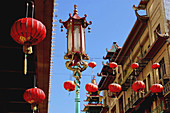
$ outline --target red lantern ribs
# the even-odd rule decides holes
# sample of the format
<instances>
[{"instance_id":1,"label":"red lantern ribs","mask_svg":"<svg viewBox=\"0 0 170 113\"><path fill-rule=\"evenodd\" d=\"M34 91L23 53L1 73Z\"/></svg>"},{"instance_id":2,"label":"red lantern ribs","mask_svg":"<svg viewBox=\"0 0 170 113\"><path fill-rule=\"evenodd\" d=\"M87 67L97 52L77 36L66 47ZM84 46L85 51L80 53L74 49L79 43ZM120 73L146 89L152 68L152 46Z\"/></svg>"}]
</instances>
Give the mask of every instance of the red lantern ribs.
<instances>
[{"instance_id":1,"label":"red lantern ribs","mask_svg":"<svg viewBox=\"0 0 170 113\"><path fill-rule=\"evenodd\" d=\"M115 62L110 62L109 65L110 68L115 69L117 67L117 63Z\"/></svg>"},{"instance_id":2,"label":"red lantern ribs","mask_svg":"<svg viewBox=\"0 0 170 113\"><path fill-rule=\"evenodd\" d=\"M91 92L96 92L98 90L98 86L97 85L92 83L88 83L88 85L87 83L85 87L86 91Z\"/></svg>"},{"instance_id":3,"label":"red lantern ribs","mask_svg":"<svg viewBox=\"0 0 170 113\"><path fill-rule=\"evenodd\" d=\"M163 90L163 86L160 84L153 84L150 89L152 93L161 93Z\"/></svg>"},{"instance_id":4,"label":"red lantern ribs","mask_svg":"<svg viewBox=\"0 0 170 113\"><path fill-rule=\"evenodd\" d=\"M145 86L144 82L142 81L137 81L133 83L132 88L135 92L139 92L144 90Z\"/></svg>"},{"instance_id":5,"label":"red lantern ribs","mask_svg":"<svg viewBox=\"0 0 170 113\"><path fill-rule=\"evenodd\" d=\"M24 94L23 96L25 101L31 104L38 104L43 102L45 98L45 93L43 92L44 91L38 88L29 88L31 89L27 89Z\"/></svg>"},{"instance_id":6,"label":"red lantern ribs","mask_svg":"<svg viewBox=\"0 0 170 113\"><path fill-rule=\"evenodd\" d=\"M13 24L10 34L14 40L15 41L19 44L23 45L23 52L25 53L24 68L24 74L28 73L27 72L27 54L31 54L32 52L32 45L35 45L42 41L45 38L46 34L46 27L39 21L35 19L31 18L23 18L18 20Z\"/></svg>"},{"instance_id":7,"label":"red lantern ribs","mask_svg":"<svg viewBox=\"0 0 170 113\"><path fill-rule=\"evenodd\" d=\"M116 93L121 91L121 86L119 84L113 83L109 85L108 88L110 92Z\"/></svg>"},{"instance_id":8,"label":"red lantern ribs","mask_svg":"<svg viewBox=\"0 0 170 113\"><path fill-rule=\"evenodd\" d=\"M132 65L131 63L131 68L134 69L135 69L139 68L139 64L137 63L133 63Z\"/></svg>"},{"instance_id":9,"label":"red lantern ribs","mask_svg":"<svg viewBox=\"0 0 170 113\"><path fill-rule=\"evenodd\" d=\"M64 81L64 86L65 90L70 91L68 92L73 91L75 90L75 85L73 81L66 81L65 83Z\"/></svg>"},{"instance_id":10,"label":"red lantern ribs","mask_svg":"<svg viewBox=\"0 0 170 113\"><path fill-rule=\"evenodd\" d=\"M33 52L28 48L32 46L30 45L35 45L42 41L45 38L46 34L46 27L39 21L35 19L31 18L23 18L18 20L13 24L13 25L11 29L11 33L10 33L13 39L18 43L22 45L23 45L23 49L24 53L29 54L30 54Z\"/></svg>"},{"instance_id":11,"label":"red lantern ribs","mask_svg":"<svg viewBox=\"0 0 170 113\"><path fill-rule=\"evenodd\" d=\"M152 65L152 69L156 69L160 67L160 64L159 63L155 63L153 64Z\"/></svg>"},{"instance_id":12,"label":"red lantern ribs","mask_svg":"<svg viewBox=\"0 0 170 113\"><path fill-rule=\"evenodd\" d=\"M93 62L89 62L88 66L91 68L92 68L96 67L96 63L92 61Z\"/></svg>"}]
</instances>

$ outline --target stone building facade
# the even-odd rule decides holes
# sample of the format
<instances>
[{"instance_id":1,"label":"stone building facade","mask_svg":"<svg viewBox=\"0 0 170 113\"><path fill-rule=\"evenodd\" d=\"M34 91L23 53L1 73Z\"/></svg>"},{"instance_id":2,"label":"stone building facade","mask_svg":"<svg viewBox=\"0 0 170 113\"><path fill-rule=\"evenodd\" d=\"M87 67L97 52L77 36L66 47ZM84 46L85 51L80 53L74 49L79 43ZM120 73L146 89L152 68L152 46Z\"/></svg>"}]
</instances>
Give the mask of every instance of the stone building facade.
<instances>
[{"instance_id":1,"label":"stone building facade","mask_svg":"<svg viewBox=\"0 0 170 113\"><path fill-rule=\"evenodd\" d=\"M122 48L118 47L114 41L113 46L104 58L109 60L108 63L104 64L103 68L99 76L102 76L102 78L98 85L100 90L103 90L103 104L105 109L102 110L101 113L157 113L170 112L170 80L169 82L170 76L170 37L169 39L170 31L170 0L141 0L138 6L133 6L137 19L126 40ZM116 76L112 77L112 81L109 82L110 79L109 76L112 76L106 73L107 69L103 71L104 67L109 64L109 62L115 62L119 65L116 69ZM133 91L131 86L136 80L140 80L145 83L145 87L144 92L137 92L139 93ZM114 94L109 91L107 87L112 82L120 84L122 87L122 92ZM162 84L164 88L163 92L157 94L151 93L150 88L155 83ZM131 69L130 65L135 62L139 64L139 68L135 71ZM152 63L160 63L160 68L152 70ZM137 10L146 10L146 15L140 15Z\"/></svg>"}]
</instances>

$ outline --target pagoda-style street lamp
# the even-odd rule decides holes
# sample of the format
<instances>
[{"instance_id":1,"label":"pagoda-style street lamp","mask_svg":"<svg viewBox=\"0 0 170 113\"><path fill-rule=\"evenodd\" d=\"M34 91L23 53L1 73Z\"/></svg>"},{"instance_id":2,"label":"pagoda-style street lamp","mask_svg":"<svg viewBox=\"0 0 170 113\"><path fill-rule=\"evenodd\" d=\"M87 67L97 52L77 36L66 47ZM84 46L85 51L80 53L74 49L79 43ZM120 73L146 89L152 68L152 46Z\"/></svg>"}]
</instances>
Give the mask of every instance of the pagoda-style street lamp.
<instances>
[{"instance_id":1,"label":"pagoda-style street lamp","mask_svg":"<svg viewBox=\"0 0 170 113\"><path fill-rule=\"evenodd\" d=\"M65 62L66 66L69 70L73 71L73 77L75 77L75 78L74 82L76 86L75 87L76 94L75 97L75 113L80 113L80 94L79 96L80 84L81 72L85 70L89 64L85 61L82 60L89 60L89 58L87 54L86 55L85 42L85 29L87 26L92 24L92 22L91 21L87 22L86 19L87 15L85 13L84 17L79 17L78 13L77 12L77 7L78 6L74 5L74 12L72 16L71 17L71 13L69 13L69 19L66 21L62 21L60 18L59 22L62 23L67 30L67 52L64 57L64 59L68 59L70 60ZM61 31L63 31L63 27L61 24Z\"/></svg>"}]
</instances>

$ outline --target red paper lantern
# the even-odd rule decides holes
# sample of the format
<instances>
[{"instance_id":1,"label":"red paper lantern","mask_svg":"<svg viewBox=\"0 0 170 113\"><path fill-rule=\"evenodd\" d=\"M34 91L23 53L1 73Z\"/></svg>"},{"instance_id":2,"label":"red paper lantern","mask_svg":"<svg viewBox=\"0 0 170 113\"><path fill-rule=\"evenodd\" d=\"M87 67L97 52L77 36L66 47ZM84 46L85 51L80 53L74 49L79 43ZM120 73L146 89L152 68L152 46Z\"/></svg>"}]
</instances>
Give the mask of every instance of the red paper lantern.
<instances>
[{"instance_id":1,"label":"red paper lantern","mask_svg":"<svg viewBox=\"0 0 170 113\"><path fill-rule=\"evenodd\" d=\"M11 29L11 33L10 33L13 39L18 43L22 45L28 44L31 45L35 45L42 41L45 38L46 34L46 27L39 21L35 19L31 18L23 18L18 20L13 24L13 25Z\"/></svg>"},{"instance_id":2,"label":"red paper lantern","mask_svg":"<svg viewBox=\"0 0 170 113\"><path fill-rule=\"evenodd\" d=\"M87 65L92 68L96 67L96 63L92 61L93 62L91 62Z\"/></svg>"},{"instance_id":3,"label":"red paper lantern","mask_svg":"<svg viewBox=\"0 0 170 113\"><path fill-rule=\"evenodd\" d=\"M144 90L145 86L144 82L142 81L137 81L133 83L132 88L135 92L138 92Z\"/></svg>"},{"instance_id":4,"label":"red paper lantern","mask_svg":"<svg viewBox=\"0 0 170 113\"><path fill-rule=\"evenodd\" d=\"M154 93L159 93L163 91L163 86L160 84L153 84L150 88L151 92Z\"/></svg>"},{"instance_id":5,"label":"red paper lantern","mask_svg":"<svg viewBox=\"0 0 170 113\"><path fill-rule=\"evenodd\" d=\"M31 88L29 89L28 89L25 91L23 96L25 101L31 104L38 104L43 102L45 98L45 93L43 92L44 91L38 88Z\"/></svg>"},{"instance_id":6,"label":"red paper lantern","mask_svg":"<svg viewBox=\"0 0 170 113\"><path fill-rule=\"evenodd\" d=\"M135 63L131 64L131 66L132 69L136 69L140 66L139 65L138 63Z\"/></svg>"},{"instance_id":7,"label":"red paper lantern","mask_svg":"<svg viewBox=\"0 0 170 113\"><path fill-rule=\"evenodd\" d=\"M88 85L87 83L85 87L86 91L91 92L96 92L98 90L98 86L92 83L88 83Z\"/></svg>"},{"instance_id":8,"label":"red paper lantern","mask_svg":"<svg viewBox=\"0 0 170 113\"><path fill-rule=\"evenodd\" d=\"M152 69L156 69L160 67L160 64L159 63L155 63L153 64L152 65Z\"/></svg>"},{"instance_id":9,"label":"red paper lantern","mask_svg":"<svg viewBox=\"0 0 170 113\"><path fill-rule=\"evenodd\" d=\"M114 83L110 84L108 87L110 92L116 93L121 91L121 85Z\"/></svg>"},{"instance_id":10,"label":"red paper lantern","mask_svg":"<svg viewBox=\"0 0 170 113\"><path fill-rule=\"evenodd\" d=\"M117 67L117 63L115 62L110 62L109 65L110 68L116 68Z\"/></svg>"},{"instance_id":11,"label":"red paper lantern","mask_svg":"<svg viewBox=\"0 0 170 113\"><path fill-rule=\"evenodd\" d=\"M70 91L68 92L73 91L75 90L75 85L73 81L66 81L65 83L64 81L64 86L65 90Z\"/></svg>"},{"instance_id":12,"label":"red paper lantern","mask_svg":"<svg viewBox=\"0 0 170 113\"><path fill-rule=\"evenodd\" d=\"M24 66L24 74L28 73L27 72L27 55L25 54L31 54L32 52L32 45L35 45L42 41L45 38L46 34L46 27L39 21L35 19L31 18L23 18L18 20L12 25L10 34L14 40L15 41L20 44L23 45L23 52L25 53Z\"/></svg>"}]
</instances>

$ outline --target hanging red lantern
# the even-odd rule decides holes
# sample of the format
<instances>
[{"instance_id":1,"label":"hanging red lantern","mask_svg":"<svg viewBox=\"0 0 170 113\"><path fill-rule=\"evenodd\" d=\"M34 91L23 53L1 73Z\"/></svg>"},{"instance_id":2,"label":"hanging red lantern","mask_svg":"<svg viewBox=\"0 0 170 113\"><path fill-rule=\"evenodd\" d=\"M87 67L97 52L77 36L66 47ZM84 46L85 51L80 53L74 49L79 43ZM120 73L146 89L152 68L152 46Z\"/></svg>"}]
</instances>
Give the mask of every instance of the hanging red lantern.
<instances>
[{"instance_id":1,"label":"hanging red lantern","mask_svg":"<svg viewBox=\"0 0 170 113\"><path fill-rule=\"evenodd\" d=\"M85 87L86 91L91 92L96 92L98 90L98 86L92 83L88 83L88 85L87 83Z\"/></svg>"},{"instance_id":2,"label":"hanging red lantern","mask_svg":"<svg viewBox=\"0 0 170 113\"><path fill-rule=\"evenodd\" d=\"M138 92L144 90L145 86L144 82L142 81L137 81L133 83L132 88L135 92Z\"/></svg>"},{"instance_id":3,"label":"hanging red lantern","mask_svg":"<svg viewBox=\"0 0 170 113\"><path fill-rule=\"evenodd\" d=\"M65 83L64 81L64 86L65 90L70 91L68 92L73 91L75 90L75 85L73 81L66 81Z\"/></svg>"},{"instance_id":4,"label":"hanging red lantern","mask_svg":"<svg viewBox=\"0 0 170 113\"><path fill-rule=\"evenodd\" d=\"M28 73L27 72L27 55L25 54L31 54L32 52L32 45L35 45L42 41L45 38L46 34L46 27L39 21L35 19L31 18L23 18L18 20L12 25L10 34L11 36L14 40L15 41L19 44L23 45L23 52L25 53L24 70L24 74Z\"/></svg>"},{"instance_id":5,"label":"hanging red lantern","mask_svg":"<svg viewBox=\"0 0 170 113\"><path fill-rule=\"evenodd\" d=\"M35 45L42 41L45 38L46 34L46 27L39 21L35 19L31 18L24 18L17 20L13 25L11 29L11 33L10 33L13 39L18 43L26 47L28 46ZM28 50L24 50L25 53L28 53Z\"/></svg>"},{"instance_id":6,"label":"hanging red lantern","mask_svg":"<svg viewBox=\"0 0 170 113\"><path fill-rule=\"evenodd\" d=\"M159 93L163 91L163 86L160 84L153 84L150 88L151 92L154 93Z\"/></svg>"},{"instance_id":7,"label":"hanging red lantern","mask_svg":"<svg viewBox=\"0 0 170 113\"><path fill-rule=\"evenodd\" d=\"M115 62L110 62L109 65L109 67L114 69L115 68L117 67L117 63Z\"/></svg>"},{"instance_id":8,"label":"hanging red lantern","mask_svg":"<svg viewBox=\"0 0 170 113\"><path fill-rule=\"evenodd\" d=\"M152 65L152 69L156 69L160 67L160 64L159 63L155 63L153 64Z\"/></svg>"},{"instance_id":9,"label":"hanging red lantern","mask_svg":"<svg viewBox=\"0 0 170 113\"><path fill-rule=\"evenodd\" d=\"M92 68L96 67L96 63L92 61L93 62L88 63L88 66Z\"/></svg>"},{"instance_id":10,"label":"hanging red lantern","mask_svg":"<svg viewBox=\"0 0 170 113\"><path fill-rule=\"evenodd\" d=\"M38 104L43 102L45 98L45 93L43 92L44 91L38 88L31 88L29 89L28 89L25 91L23 96L25 101L31 104Z\"/></svg>"},{"instance_id":11,"label":"hanging red lantern","mask_svg":"<svg viewBox=\"0 0 170 113\"><path fill-rule=\"evenodd\" d=\"M131 63L131 68L134 69L135 69L139 68L139 64L137 63L133 63L132 65Z\"/></svg>"},{"instance_id":12,"label":"hanging red lantern","mask_svg":"<svg viewBox=\"0 0 170 113\"><path fill-rule=\"evenodd\" d=\"M109 85L108 88L110 92L116 93L121 91L121 85L120 85L116 83L113 83Z\"/></svg>"}]
</instances>

